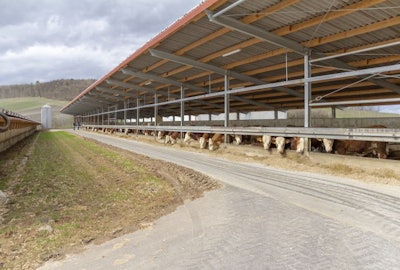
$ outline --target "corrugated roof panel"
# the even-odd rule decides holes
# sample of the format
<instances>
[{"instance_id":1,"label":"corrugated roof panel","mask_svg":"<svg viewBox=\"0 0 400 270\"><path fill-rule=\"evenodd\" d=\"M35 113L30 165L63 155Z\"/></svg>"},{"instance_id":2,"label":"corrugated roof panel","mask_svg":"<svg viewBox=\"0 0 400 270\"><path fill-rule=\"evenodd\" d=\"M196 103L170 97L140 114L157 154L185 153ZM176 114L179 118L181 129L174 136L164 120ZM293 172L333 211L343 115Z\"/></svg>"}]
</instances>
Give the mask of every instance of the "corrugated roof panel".
<instances>
[{"instance_id":1,"label":"corrugated roof panel","mask_svg":"<svg viewBox=\"0 0 400 270\"><path fill-rule=\"evenodd\" d=\"M267 81L281 81L286 79L286 53L279 46L263 41L257 42L243 46L248 41L256 40L250 35L236 31L228 30L222 35L202 43L200 42L224 27L209 21L202 10L198 9L192 18L197 18L190 21L179 21L169 30L164 31L144 46L95 84L106 87L112 87L103 81L110 78L119 81L126 81L130 77L117 70L128 64L136 70L162 75L172 79L202 86L207 88L210 82L214 91L223 89L223 76L214 73L209 76L207 72L201 69L189 67L171 61L167 61L151 56L147 51L148 47L171 53L182 51L184 56L196 60L200 60L212 55L205 62L223 69L228 66L231 70ZM321 19L355 3L366 4L368 1L350 0L301 0L272 14L260 14L259 19L251 24L264 30L273 32L277 29L285 29L290 32L285 37L307 46L309 40L315 40L319 37L320 45L313 45L312 52L312 58L320 57L319 52L330 53L343 49L347 50L392 39L398 39L400 35L400 30L399 26L386 27L376 31L369 31L356 36L347 31L361 28L399 15L400 5L398 0L389 0L366 9L356 11L329 21L321 21L297 31L295 26L300 23L305 24L311 19L316 18ZM224 15L237 20L264 10L268 7L287 3L279 0L253 0L244 2L228 11ZM249 98L261 101L271 99L278 106L289 108L295 106L302 106L303 102L300 98L294 98L285 93L272 90L260 91L240 94ZM363 54L345 56L337 59L343 62L371 66L371 63L379 62L388 54L397 56L400 45L392 48L382 49ZM303 72L302 55L295 53L288 53L288 79L303 78ZM179 93L179 87L169 87L165 84L154 82L150 87L164 92L170 90ZM244 109L260 110L257 106L235 101L230 105L237 110ZM379 96L382 87L370 83L369 89L372 95ZM241 46L241 52L225 57L220 54ZM340 87L346 82L338 80L328 82L332 89ZM237 2L230 0L219 4L215 12ZM147 80L134 77L127 81L133 84L142 84ZM171 104L159 110L179 110L179 105ZM208 101L223 105L223 97L206 99ZM350 91L347 96L338 94L331 100L342 100L351 97ZM231 86L247 84L236 79L231 79ZM70 105L75 107L77 111L86 109L77 102ZM149 103L153 102L151 91L146 94ZM324 83L312 83L317 88L323 89ZM303 91L302 86L294 86L297 91ZM214 112L223 110L223 106L219 109L209 108ZM150 109L145 112L150 116L154 111ZM328 40L324 37L336 37L336 40ZM198 104L193 106L193 110L197 110L198 106L205 108ZM392 57L386 63L397 60ZM190 44L196 44L200 44L192 48ZM316 74L333 73L330 71ZM82 95L90 91L89 87ZM369 60L369 63L359 62ZM123 86L115 89L125 89ZM116 98L119 104L121 98ZM314 66L322 63L316 62ZM293 28L282 28L289 26ZM320 90L326 92L330 90Z\"/></svg>"}]
</instances>

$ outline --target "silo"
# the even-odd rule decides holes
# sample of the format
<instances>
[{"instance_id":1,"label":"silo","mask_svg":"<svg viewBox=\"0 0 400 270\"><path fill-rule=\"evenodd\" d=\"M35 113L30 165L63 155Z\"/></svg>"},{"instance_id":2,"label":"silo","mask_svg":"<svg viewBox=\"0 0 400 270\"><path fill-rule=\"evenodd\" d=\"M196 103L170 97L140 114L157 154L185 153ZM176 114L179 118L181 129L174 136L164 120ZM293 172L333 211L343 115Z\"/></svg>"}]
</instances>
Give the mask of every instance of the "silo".
<instances>
[{"instance_id":1,"label":"silo","mask_svg":"<svg viewBox=\"0 0 400 270\"><path fill-rule=\"evenodd\" d=\"M52 126L52 119L51 106L46 104L47 105L42 106L41 109L41 120L42 128L45 129L50 129Z\"/></svg>"}]
</instances>

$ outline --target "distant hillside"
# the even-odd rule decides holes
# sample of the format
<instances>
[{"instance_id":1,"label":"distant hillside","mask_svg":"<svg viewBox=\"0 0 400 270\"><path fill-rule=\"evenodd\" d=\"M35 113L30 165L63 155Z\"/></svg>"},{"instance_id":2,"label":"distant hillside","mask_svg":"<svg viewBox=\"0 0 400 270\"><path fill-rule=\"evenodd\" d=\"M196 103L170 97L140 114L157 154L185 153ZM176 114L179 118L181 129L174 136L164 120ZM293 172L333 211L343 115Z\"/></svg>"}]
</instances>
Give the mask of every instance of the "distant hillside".
<instances>
[{"instance_id":1,"label":"distant hillside","mask_svg":"<svg viewBox=\"0 0 400 270\"><path fill-rule=\"evenodd\" d=\"M34 97L49 98L47 99L57 100L70 101L94 82L96 80L89 80L62 79L53 81L41 83L42 82L37 82L34 84L8 85L4 86L0 86L0 99L9 98Z\"/></svg>"},{"instance_id":2,"label":"distant hillside","mask_svg":"<svg viewBox=\"0 0 400 270\"><path fill-rule=\"evenodd\" d=\"M24 97L22 98L4 98L0 99L0 108L4 108L11 111L19 113L33 120L40 122L41 120L41 107L46 104L51 106L52 116L52 128L71 128L73 121L73 116L60 113L60 109L66 105L69 101L63 101L37 97Z\"/></svg>"}]
</instances>

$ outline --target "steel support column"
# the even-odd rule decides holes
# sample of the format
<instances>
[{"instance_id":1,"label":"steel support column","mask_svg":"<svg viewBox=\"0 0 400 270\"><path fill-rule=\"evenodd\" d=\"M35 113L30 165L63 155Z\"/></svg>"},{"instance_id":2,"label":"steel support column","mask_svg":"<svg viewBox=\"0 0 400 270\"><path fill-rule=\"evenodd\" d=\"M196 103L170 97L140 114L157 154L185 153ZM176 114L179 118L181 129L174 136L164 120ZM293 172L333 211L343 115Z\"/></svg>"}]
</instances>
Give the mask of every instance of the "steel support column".
<instances>
[{"instance_id":1,"label":"steel support column","mask_svg":"<svg viewBox=\"0 0 400 270\"><path fill-rule=\"evenodd\" d=\"M127 107L127 101L124 101L124 125L126 125L127 119L127 109L126 111Z\"/></svg>"},{"instance_id":2,"label":"steel support column","mask_svg":"<svg viewBox=\"0 0 400 270\"><path fill-rule=\"evenodd\" d=\"M139 106L140 104L139 99L139 95L137 95L136 106L137 109L135 110L137 111L136 116L136 127L137 125L136 131L136 135L138 135L139 125L139 120L140 110Z\"/></svg>"},{"instance_id":3,"label":"steel support column","mask_svg":"<svg viewBox=\"0 0 400 270\"><path fill-rule=\"evenodd\" d=\"M224 97L224 111L225 115L224 120L224 127L228 127L229 125L230 104L230 96L228 93L230 87L229 76L229 71L226 71L224 78L224 92L225 90ZM225 143L229 142L228 141L228 139L227 135L229 134L225 134Z\"/></svg>"},{"instance_id":4,"label":"steel support column","mask_svg":"<svg viewBox=\"0 0 400 270\"><path fill-rule=\"evenodd\" d=\"M181 115L180 126L182 127L184 123L184 100L183 102L184 96L184 88L182 84L181 86L181 106L180 110L181 108L180 115ZM183 138L182 133L181 131L181 139Z\"/></svg>"},{"instance_id":5,"label":"steel support column","mask_svg":"<svg viewBox=\"0 0 400 270\"><path fill-rule=\"evenodd\" d=\"M154 94L154 105L155 103L154 110L154 123L156 127L158 123L158 98L157 94Z\"/></svg>"},{"instance_id":6,"label":"steel support column","mask_svg":"<svg viewBox=\"0 0 400 270\"><path fill-rule=\"evenodd\" d=\"M310 114L310 108L311 88L311 82L307 81L310 77L310 73L311 71L309 61L309 52L306 52L304 56L304 127L310 127L310 119L311 121Z\"/></svg>"},{"instance_id":7,"label":"steel support column","mask_svg":"<svg viewBox=\"0 0 400 270\"><path fill-rule=\"evenodd\" d=\"M307 51L304 55L304 80L305 78L304 86L304 127L306 128L310 128L311 118L310 102L311 98L311 82L307 81L307 80L311 75L311 66L309 62L309 59L310 51ZM307 157L309 155L310 145L309 141L311 141L307 138L308 139L304 139L304 153Z\"/></svg>"}]
</instances>

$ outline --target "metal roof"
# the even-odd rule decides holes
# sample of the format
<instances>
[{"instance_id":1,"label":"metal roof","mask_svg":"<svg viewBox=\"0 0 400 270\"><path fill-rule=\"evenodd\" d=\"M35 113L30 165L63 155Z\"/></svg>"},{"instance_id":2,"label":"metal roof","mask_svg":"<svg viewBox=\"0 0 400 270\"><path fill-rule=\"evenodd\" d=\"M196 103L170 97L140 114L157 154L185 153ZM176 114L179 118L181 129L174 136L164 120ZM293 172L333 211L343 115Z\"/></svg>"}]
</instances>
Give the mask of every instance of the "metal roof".
<instances>
[{"instance_id":1,"label":"metal roof","mask_svg":"<svg viewBox=\"0 0 400 270\"><path fill-rule=\"evenodd\" d=\"M242 112L304 108L304 81L304 70L305 53L311 60L337 54L344 54L339 57L311 63L312 86L310 103L314 106L334 106L344 102L353 106L362 105L359 100L373 104L400 104L400 81L398 64L400 60L400 3L396 0L336 0L251 0L246 1L220 0L206 0L185 15L144 45L111 71L86 89L62 109L63 114L86 115L95 114L114 106L118 109L136 108L139 101L140 116L154 116L154 103L158 104L158 115L163 116L180 116L181 96L185 104L185 114L224 113L224 89L225 74L229 76L230 98L230 112ZM367 48L372 49L349 55L343 53ZM328 74L337 74L331 77L320 77ZM366 72L348 73L357 70Z\"/></svg>"}]
</instances>

